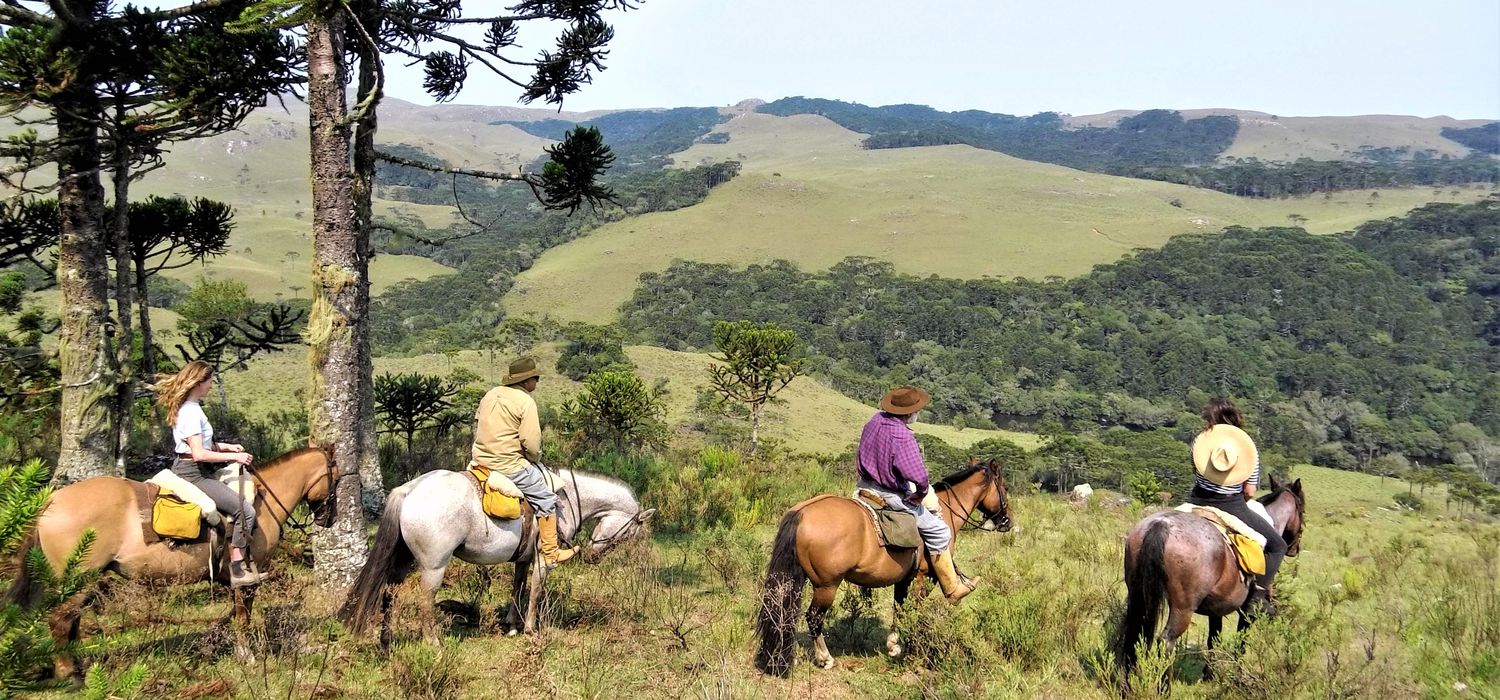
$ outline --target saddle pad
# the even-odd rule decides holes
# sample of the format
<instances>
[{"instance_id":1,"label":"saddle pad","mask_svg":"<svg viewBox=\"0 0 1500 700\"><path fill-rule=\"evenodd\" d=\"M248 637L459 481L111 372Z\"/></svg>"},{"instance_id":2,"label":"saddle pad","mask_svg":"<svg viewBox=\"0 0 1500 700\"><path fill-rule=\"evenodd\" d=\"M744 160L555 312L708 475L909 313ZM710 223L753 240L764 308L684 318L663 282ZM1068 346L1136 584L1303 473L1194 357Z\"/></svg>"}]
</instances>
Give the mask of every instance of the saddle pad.
<instances>
[{"instance_id":1,"label":"saddle pad","mask_svg":"<svg viewBox=\"0 0 1500 700\"><path fill-rule=\"evenodd\" d=\"M257 497L257 483L255 477L247 473L241 478L242 465L232 463L219 469L215 474L216 479L241 495L243 499L253 507Z\"/></svg>"},{"instance_id":2,"label":"saddle pad","mask_svg":"<svg viewBox=\"0 0 1500 700\"><path fill-rule=\"evenodd\" d=\"M1187 504L1182 504L1176 510L1197 515L1212 523L1225 538L1226 544L1234 554L1241 571L1258 576L1265 574L1264 542L1265 537L1247 526L1242 520L1217 508ZM1244 530L1252 534L1247 535Z\"/></svg>"},{"instance_id":3,"label":"saddle pad","mask_svg":"<svg viewBox=\"0 0 1500 700\"><path fill-rule=\"evenodd\" d=\"M202 532L203 511L197 504L188 502L177 497L171 491L162 488L152 507L152 527L159 536L188 540L197 539Z\"/></svg>"},{"instance_id":4,"label":"saddle pad","mask_svg":"<svg viewBox=\"0 0 1500 700\"><path fill-rule=\"evenodd\" d=\"M1220 509L1209 506L1201 506L1189 503L1185 503L1178 506L1175 510L1198 515L1218 525L1222 531L1231 531L1242 535L1250 539L1263 548L1266 542L1265 536L1237 517Z\"/></svg>"},{"instance_id":5,"label":"saddle pad","mask_svg":"<svg viewBox=\"0 0 1500 700\"><path fill-rule=\"evenodd\" d=\"M168 469L163 469L145 482L160 488L162 494L171 494L180 500L196 505L200 511L201 517L211 525L218 525L221 519L214 501L198 487Z\"/></svg>"},{"instance_id":6,"label":"saddle pad","mask_svg":"<svg viewBox=\"0 0 1500 700\"><path fill-rule=\"evenodd\" d=\"M916 525L916 516L908 512L889 508L879 495L864 489L857 489L855 497L851 499L869 511L878 537L886 548L915 549L921 545L921 537ZM874 506L876 502L880 503L879 507Z\"/></svg>"},{"instance_id":7,"label":"saddle pad","mask_svg":"<svg viewBox=\"0 0 1500 700\"><path fill-rule=\"evenodd\" d=\"M480 496L483 510L490 517L502 519L514 519L521 516L521 499L505 495L498 489L491 488L488 483L488 469L481 473L481 468L472 468L465 472L473 482Z\"/></svg>"}]
</instances>

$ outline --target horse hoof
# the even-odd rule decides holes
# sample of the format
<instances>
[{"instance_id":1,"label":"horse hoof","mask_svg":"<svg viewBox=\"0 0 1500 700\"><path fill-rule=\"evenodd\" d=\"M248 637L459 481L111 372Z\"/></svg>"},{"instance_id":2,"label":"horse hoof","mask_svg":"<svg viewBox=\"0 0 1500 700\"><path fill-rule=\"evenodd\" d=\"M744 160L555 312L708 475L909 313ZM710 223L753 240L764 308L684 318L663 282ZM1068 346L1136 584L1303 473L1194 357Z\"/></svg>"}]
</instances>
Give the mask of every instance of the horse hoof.
<instances>
[{"instance_id":1,"label":"horse hoof","mask_svg":"<svg viewBox=\"0 0 1500 700\"><path fill-rule=\"evenodd\" d=\"M514 637L519 634L519 630L515 628L510 628L504 631L504 636L509 637Z\"/></svg>"},{"instance_id":2,"label":"horse hoof","mask_svg":"<svg viewBox=\"0 0 1500 700\"><path fill-rule=\"evenodd\" d=\"M904 647L899 644L888 644L887 649L888 656L891 658L899 658L904 652Z\"/></svg>"},{"instance_id":3,"label":"horse hoof","mask_svg":"<svg viewBox=\"0 0 1500 700\"><path fill-rule=\"evenodd\" d=\"M829 658L824 660L815 660L815 665L824 670L829 670L835 667L835 662L833 658Z\"/></svg>"}]
</instances>

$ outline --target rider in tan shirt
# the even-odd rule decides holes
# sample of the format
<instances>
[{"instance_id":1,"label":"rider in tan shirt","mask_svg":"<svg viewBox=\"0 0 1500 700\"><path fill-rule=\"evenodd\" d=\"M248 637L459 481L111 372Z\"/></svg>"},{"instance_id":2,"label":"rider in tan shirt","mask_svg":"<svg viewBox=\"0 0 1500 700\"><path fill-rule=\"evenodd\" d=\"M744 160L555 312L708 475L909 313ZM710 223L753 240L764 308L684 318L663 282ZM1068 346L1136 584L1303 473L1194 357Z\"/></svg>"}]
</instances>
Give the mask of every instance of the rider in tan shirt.
<instances>
[{"instance_id":1,"label":"rider in tan shirt","mask_svg":"<svg viewBox=\"0 0 1500 700\"><path fill-rule=\"evenodd\" d=\"M548 483L540 465L541 432L536 402L532 397L540 378L534 358L521 358L511 364L501 386L495 387L484 396L476 413L477 424L472 451L473 462L508 477L537 511L538 548L544 562L550 567L572 558L576 549L559 549L556 519L557 496Z\"/></svg>"}]
</instances>

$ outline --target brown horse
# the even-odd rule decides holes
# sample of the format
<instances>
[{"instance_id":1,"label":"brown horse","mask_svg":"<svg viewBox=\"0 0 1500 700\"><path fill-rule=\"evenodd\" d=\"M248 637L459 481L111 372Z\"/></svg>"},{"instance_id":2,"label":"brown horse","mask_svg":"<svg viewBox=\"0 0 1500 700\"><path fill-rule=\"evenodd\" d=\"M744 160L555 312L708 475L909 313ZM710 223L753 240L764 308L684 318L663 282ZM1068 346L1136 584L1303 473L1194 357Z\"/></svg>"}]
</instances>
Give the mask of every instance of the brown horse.
<instances>
[{"instance_id":1,"label":"brown horse","mask_svg":"<svg viewBox=\"0 0 1500 700\"><path fill-rule=\"evenodd\" d=\"M21 554L38 545L54 569L60 569L87 530L97 535L82 564L84 572L114 571L125 578L179 584L212 579L227 585L227 547L223 547L218 565L210 568L210 544L205 537L189 543L145 542L136 488L126 478L94 477L55 491ZM315 514L320 524L332 524L333 513L330 485L339 478L330 452L319 448L302 448L276 458L252 471L259 490L256 502L258 526L252 538L250 556L263 568L279 543L291 510L304 500L322 504ZM78 637L80 616L98 589L90 589L61 604L50 621L53 638L64 648ZM42 592L23 565L5 600L25 605L34 604ZM238 630L238 651L245 653L243 632L249 621L254 589L235 589L235 614ZM57 678L71 677L76 671L76 662L66 650L56 657L54 669Z\"/></svg>"},{"instance_id":2,"label":"brown horse","mask_svg":"<svg viewBox=\"0 0 1500 700\"><path fill-rule=\"evenodd\" d=\"M812 599L806 615L816 665L830 669L834 663L823 634L823 618L834 602L839 585L845 580L866 589L894 586L895 608L900 609L913 582L926 569L919 549L882 548L868 511L849 498L825 495L807 500L790 508L781 520L761 592L757 626L760 642L755 665L764 672L785 678L790 672L794 661L796 617L805 581L813 585ZM955 534L963 525L988 530L1010 531L1012 523L1005 479L993 459L986 465L973 464L935 484L945 521ZM901 653L899 637L893 630L887 638L887 650L893 657Z\"/></svg>"},{"instance_id":3,"label":"brown horse","mask_svg":"<svg viewBox=\"0 0 1500 700\"><path fill-rule=\"evenodd\" d=\"M1154 513L1137 524L1125 538L1124 577L1127 587L1127 605L1115 653L1122 669L1128 670L1134 667L1137 643L1143 638L1149 643L1154 639L1163 601L1170 607L1162 638L1169 652L1189 627L1194 613L1210 617L1208 645L1211 649L1222 627L1222 616L1240 612L1239 629L1244 629L1250 623L1244 607L1250 591L1236 560L1216 526L1200 516L1171 510ZM1271 492L1259 499L1288 544L1287 556L1298 555L1304 523L1305 502L1300 478L1286 486L1271 480Z\"/></svg>"}]
</instances>

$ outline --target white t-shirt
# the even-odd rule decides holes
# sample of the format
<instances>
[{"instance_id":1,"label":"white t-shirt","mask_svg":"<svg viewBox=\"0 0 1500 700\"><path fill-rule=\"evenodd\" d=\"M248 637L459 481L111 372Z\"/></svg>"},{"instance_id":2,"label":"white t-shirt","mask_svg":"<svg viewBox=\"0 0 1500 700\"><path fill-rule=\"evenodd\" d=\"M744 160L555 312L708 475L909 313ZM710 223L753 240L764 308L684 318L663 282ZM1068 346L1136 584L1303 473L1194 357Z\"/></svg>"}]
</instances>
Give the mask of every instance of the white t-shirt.
<instances>
[{"instance_id":1,"label":"white t-shirt","mask_svg":"<svg viewBox=\"0 0 1500 700\"><path fill-rule=\"evenodd\" d=\"M199 403L195 401L185 401L179 408L173 431L176 453L184 455L191 455L191 448L186 440L194 435L202 435L202 446L208 450L214 450L213 429Z\"/></svg>"}]
</instances>

